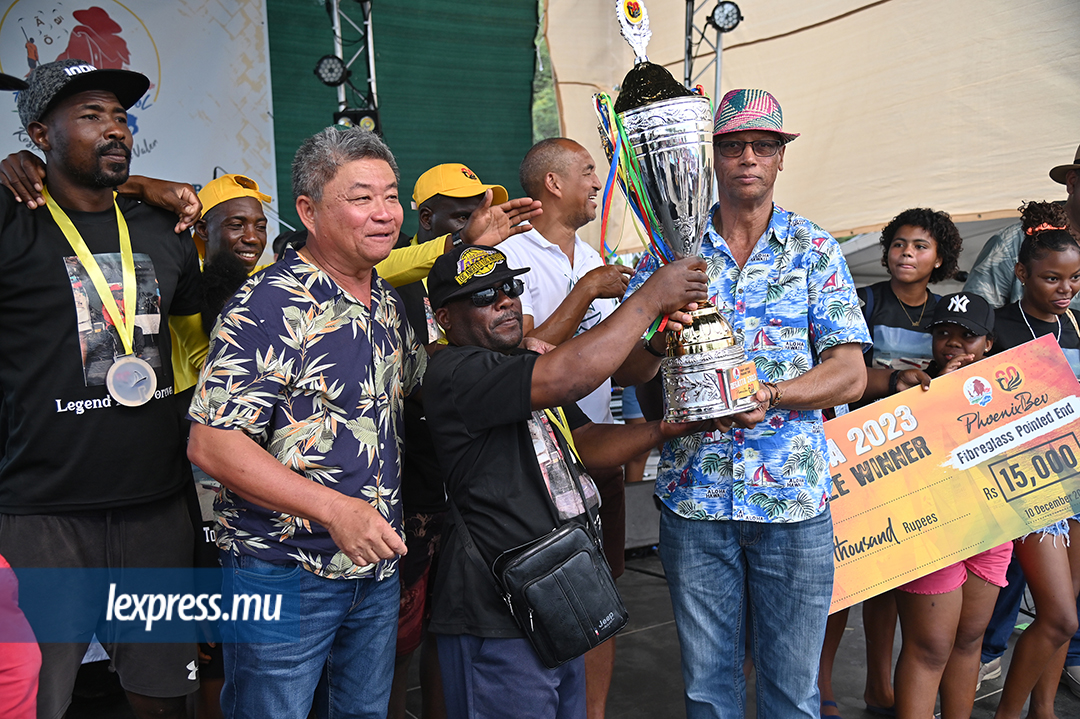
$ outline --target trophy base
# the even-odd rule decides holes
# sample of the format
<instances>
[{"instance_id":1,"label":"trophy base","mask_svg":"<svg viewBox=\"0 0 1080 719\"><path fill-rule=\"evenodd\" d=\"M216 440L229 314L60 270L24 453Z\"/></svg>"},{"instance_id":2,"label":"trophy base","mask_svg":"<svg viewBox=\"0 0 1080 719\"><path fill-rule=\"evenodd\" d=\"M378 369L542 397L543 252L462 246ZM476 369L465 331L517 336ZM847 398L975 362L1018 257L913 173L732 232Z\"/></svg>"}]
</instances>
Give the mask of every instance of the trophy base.
<instances>
[{"instance_id":1,"label":"trophy base","mask_svg":"<svg viewBox=\"0 0 1080 719\"><path fill-rule=\"evenodd\" d=\"M753 409L755 405L754 396L758 388L756 367L753 361L747 361L743 346L737 342L731 325L711 303L703 302L692 313L692 325L669 337L667 356L661 363L664 388L665 420L683 422L718 418Z\"/></svg>"},{"instance_id":2,"label":"trophy base","mask_svg":"<svg viewBox=\"0 0 1080 719\"><path fill-rule=\"evenodd\" d=\"M745 361L745 354L740 346L725 349L665 358L661 363L664 392L664 420L671 422L691 422L722 417L754 409L757 404L753 398L759 386L754 361Z\"/></svg>"}]
</instances>

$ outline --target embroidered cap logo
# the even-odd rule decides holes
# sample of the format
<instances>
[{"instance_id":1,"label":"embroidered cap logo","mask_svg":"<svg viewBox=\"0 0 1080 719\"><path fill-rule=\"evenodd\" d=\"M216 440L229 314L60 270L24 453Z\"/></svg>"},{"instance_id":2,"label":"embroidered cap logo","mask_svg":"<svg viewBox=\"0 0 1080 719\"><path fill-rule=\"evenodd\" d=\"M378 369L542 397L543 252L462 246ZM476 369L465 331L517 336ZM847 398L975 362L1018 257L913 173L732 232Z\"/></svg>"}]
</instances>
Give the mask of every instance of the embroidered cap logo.
<instances>
[{"instance_id":1,"label":"embroidered cap logo","mask_svg":"<svg viewBox=\"0 0 1080 719\"><path fill-rule=\"evenodd\" d=\"M469 247L461 255L457 264L457 273L454 278L458 285L462 286L471 279L478 276L483 277L493 272L500 263L505 263L505 256L495 250Z\"/></svg>"},{"instance_id":2,"label":"embroidered cap logo","mask_svg":"<svg viewBox=\"0 0 1080 719\"><path fill-rule=\"evenodd\" d=\"M966 313L970 298L963 295L954 295L951 299L948 309L951 312L955 312Z\"/></svg>"},{"instance_id":3,"label":"embroidered cap logo","mask_svg":"<svg viewBox=\"0 0 1080 719\"><path fill-rule=\"evenodd\" d=\"M88 72L92 72L98 70L94 66L87 64L83 64L64 68L63 70L66 75L73 76Z\"/></svg>"}]
</instances>

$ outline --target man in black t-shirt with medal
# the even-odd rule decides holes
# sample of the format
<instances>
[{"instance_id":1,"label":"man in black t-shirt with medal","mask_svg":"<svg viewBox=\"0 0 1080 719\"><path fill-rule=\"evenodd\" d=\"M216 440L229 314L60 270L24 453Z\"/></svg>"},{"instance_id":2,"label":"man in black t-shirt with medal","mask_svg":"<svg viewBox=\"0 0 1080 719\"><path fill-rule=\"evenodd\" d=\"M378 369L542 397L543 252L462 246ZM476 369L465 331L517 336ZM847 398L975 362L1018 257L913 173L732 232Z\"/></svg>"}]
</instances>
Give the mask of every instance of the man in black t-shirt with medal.
<instances>
[{"instance_id":1,"label":"man in black t-shirt with medal","mask_svg":"<svg viewBox=\"0 0 1080 719\"><path fill-rule=\"evenodd\" d=\"M588 331L541 355L518 348L522 340L521 281L516 278L528 268L511 269L498 249L461 245L437 259L427 280L431 306L451 346L432 355L424 381L424 405L435 448L443 468L448 492L481 557L472 557L465 548L462 528L450 520L435 586L430 631L436 635L448 717L499 716L511 706L516 717L582 716L585 711L584 660L580 657L552 670L541 663L500 596L488 567L502 552L534 540L586 511L572 479L561 445L573 448L585 467L612 467L673 436L709 430L700 423L680 425L657 422L627 426L592 424L575 405L615 371L656 316L670 313L674 322L688 322L688 315L677 310L705 298L705 264L697 257L666 265L647 283L608 318ZM592 481L582 474L585 499L591 509L599 501Z\"/></svg>"},{"instance_id":2,"label":"man in black t-shirt with medal","mask_svg":"<svg viewBox=\"0 0 1080 719\"><path fill-rule=\"evenodd\" d=\"M0 551L16 569L30 567L74 569L190 568L193 551L192 527L183 493L190 476L185 460L181 429L174 405L168 317L197 314L199 267L190 235L175 233L176 218L164 211L113 194L128 177L132 140L126 112L148 90L150 80L137 72L97 69L82 60L65 60L37 66L17 102L24 130L46 157L45 206L17 202L6 188L0 191L0 425ZM198 689L195 644L119 643L105 623L108 585L118 573L70 582L79 595L60 616L41 617L35 627L43 656L38 695L38 717L63 716L90 636L97 635L107 650L137 717L183 717L186 694ZM37 600L24 589L24 610Z\"/></svg>"}]
</instances>

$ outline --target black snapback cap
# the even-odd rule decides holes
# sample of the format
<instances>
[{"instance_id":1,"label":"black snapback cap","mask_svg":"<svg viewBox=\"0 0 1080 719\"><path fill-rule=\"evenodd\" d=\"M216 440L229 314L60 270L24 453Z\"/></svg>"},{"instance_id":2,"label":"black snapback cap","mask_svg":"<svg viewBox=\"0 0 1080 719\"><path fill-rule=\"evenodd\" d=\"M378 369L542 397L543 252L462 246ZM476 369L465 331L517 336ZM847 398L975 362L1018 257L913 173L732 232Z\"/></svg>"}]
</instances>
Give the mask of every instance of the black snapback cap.
<instances>
[{"instance_id":1,"label":"black snapback cap","mask_svg":"<svg viewBox=\"0 0 1080 719\"><path fill-rule=\"evenodd\" d=\"M27 81L28 88L19 93L17 103L20 119L25 129L31 123L39 120L62 99L83 91L98 90L112 92L123 107L128 110L149 90L150 80L143 74L127 70L113 69L98 69L81 59L68 59L38 65L31 73Z\"/></svg>"},{"instance_id":2,"label":"black snapback cap","mask_svg":"<svg viewBox=\"0 0 1080 719\"><path fill-rule=\"evenodd\" d=\"M951 323L956 324L978 335L987 335L993 333L995 314L994 310L984 298L977 294L969 292L959 292L942 297L936 305L931 323L927 326L927 332L936 325Z\"/></svg>"},{"instance_id":3,"label":"black snapback cap","mask_svg":"<svg viewBox=\"0 0 1080 719\"><path fill-rule=\"evenodd\" d=\"M482 246L461 245L437 258L428 276L427 290L433 311L443 306L453 299L471 294L476 291L497 286L509 279L528 272L530 268L514 269L508 268L506 256L499 250Z\"/></svg>"}]
</instances>

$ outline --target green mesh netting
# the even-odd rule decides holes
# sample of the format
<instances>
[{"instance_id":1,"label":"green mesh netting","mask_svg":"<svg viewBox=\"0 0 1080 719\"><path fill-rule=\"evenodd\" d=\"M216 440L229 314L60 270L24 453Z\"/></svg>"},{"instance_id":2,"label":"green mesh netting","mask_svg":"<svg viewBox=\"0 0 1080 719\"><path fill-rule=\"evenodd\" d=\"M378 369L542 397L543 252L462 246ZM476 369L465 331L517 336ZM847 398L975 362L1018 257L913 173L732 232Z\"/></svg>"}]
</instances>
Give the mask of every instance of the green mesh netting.
<instances>
[{"instance_id":1,"label":"green mesh netting","mask_svg":"<svg viewBox=\"0 0 1080 719\"><path fill-rule=\"evenodd\" d=\"M536 55L537 0L374 0L372 10L380 118L383 134L399 162L402 179L402 203L406 209L405 232L416 231L415 214L408 209L415 177L435 164L457 161L467 164L484 182L504 184L512 197L521 195L516 169L532 141L531 99ZM331 21L322 3L309 0L268 0L268 12L277 169L282 216L288 223L298 224L291 197L289 171L294 153L302 140L329 124L336 109L336 90L319 83L313 72L317 59L332 52ZM363 58L353 64L353 83L360 89L367 88ZM358 4L343 0L343 8L358 23L361 16ZM343 23L343 41L357 38L356 32ZM346 44L344 54L347 61L358 46Z\"/></svg>"}]
</instances>

